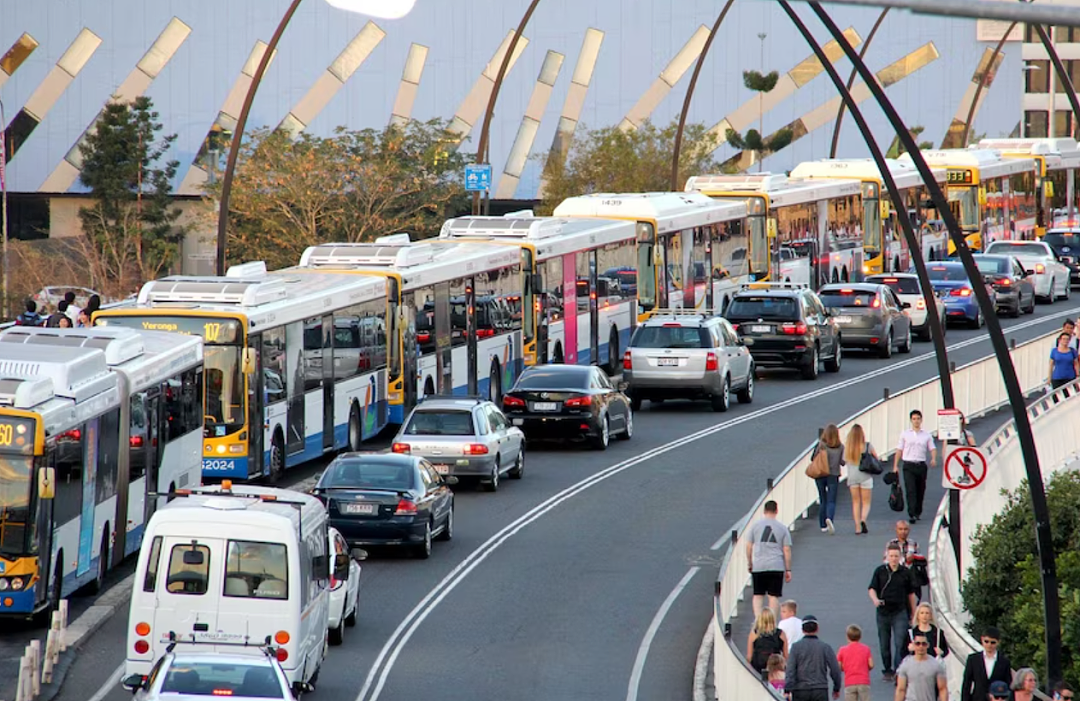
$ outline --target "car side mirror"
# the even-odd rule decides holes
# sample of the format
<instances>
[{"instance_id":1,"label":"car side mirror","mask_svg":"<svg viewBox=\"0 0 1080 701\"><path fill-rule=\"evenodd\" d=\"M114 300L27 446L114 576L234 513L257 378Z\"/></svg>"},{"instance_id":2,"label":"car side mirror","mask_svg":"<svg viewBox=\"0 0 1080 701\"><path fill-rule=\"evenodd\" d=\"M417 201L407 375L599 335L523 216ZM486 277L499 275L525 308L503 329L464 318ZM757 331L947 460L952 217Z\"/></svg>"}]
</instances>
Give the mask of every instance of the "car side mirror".
<instances>
[{"instance_id":1,"label":"car side mirror","mask_svg":"<svg viewBox=\"0 0 1080 701\"><path fill-rule=\"evenodd\" d=\"M459 480L456 476L450 475L443 475L442 478L443 483L449 486L453 486L458 484Z\"/></svg>"},{"instance_id":2,"label":"car side mirror","mask_svg":"<svg viewBox=\"0 0 1080 701\"><path fill-rule=\"evenodd\" d=\"M315 692L315 686L311 683L300 681L296 681L292 685L293 696L298 698L303 694Z\"/></svg>"},{"instance_id":3,"label":"car side mirror","mask_svg":"<svg viewBox=\"0 0 1080 701\"><path fill-rule=\"evenodd\" d=\"M901 305L901 309L910 309L912 306L910 302L902 302Z\"/></svg>"},{"instance_id":4,"label":"car side mirror","mask_svg":"<svg viewBox=\"0 0 1080 701\"><path fill-rule=\"evenodd\" d=\"M625 392L629 387L629 383L626 381L620 381L617 385L617 389L621 392Z\"/></svg>"},{"instance_id":5,"label":"car side mirror","mask_svg":"<svg viewBox=\"0 0 1080 701\"><path fill-rule=\"evenodd\" d=\"M365 561L368 557L368 552L364 549L357 547L351 548L350 554L353 559L357 561Z\"/></svg>"},{"instance_id":6,"label":"car side mirror","mask_svg":"<svg viewBox=\"0 0 1080 701\"><path fill-rule=\"evenodd\" d=\"M339 580L347 580L349 573L349 555L342 553L334 556L334 577Z\"/></svg>"},{"instance_id":7,"label":"car side mirror","mask_svg":"<svg viewBox=\"0 0 1080 701\"><path fill-rule=\"evenodd\" d=\"M1027 277L1035 274L1034 270L1028 269L1024 269L1024 277Z\"/></svg>"},{"instance_id":8,"label":"car side mirror","mask_svg":"<svg viewBox=\"0 0 1080 701\"><path fill-rule=\"evenodd\" d=\"M312 557L312 576L316 579L325 579L329 573L329 559L327 555L316 555Z\"/></svg>"},{"instance_id":9,"label":"car side mirror","mask_svg":"<svg viewBox=\"0 0 1080 701\"><path fill-rule=\"evenodd\" d=\"M147 678L139 674L133 674L124 678L121 683L122 687L126 690L135 693L144 687L144 685Z\"/></svg>"}]
</instances>

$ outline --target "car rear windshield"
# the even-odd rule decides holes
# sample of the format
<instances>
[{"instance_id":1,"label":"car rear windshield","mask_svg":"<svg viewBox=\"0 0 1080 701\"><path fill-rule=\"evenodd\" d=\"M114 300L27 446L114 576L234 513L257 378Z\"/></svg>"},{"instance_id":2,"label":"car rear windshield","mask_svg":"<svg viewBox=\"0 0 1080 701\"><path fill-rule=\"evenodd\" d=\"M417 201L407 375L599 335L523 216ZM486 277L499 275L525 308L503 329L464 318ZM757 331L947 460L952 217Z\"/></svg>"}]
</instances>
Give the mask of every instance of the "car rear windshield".
<instances>
[{"instance_id":1,"label":"car rear windshield","mask_svg":"<svg viewBox=\"0 0 1080 701\"><path fill-rule=\"evenodd\" d=\"M345 459L332 464L320 480L318 487L326 489L342 488L362 489L367 488L405 490L412 489L414 484L414 471L411 465L403 461L394 461L371 459L358 460L354 459Z\"/></svg>"},{"instance_id":2,"label":"car rear windshield","mask_svg":"<svg viewBox=\"0 0 1080 701\"><path fill-rule=\"evenodd\" d=\"M222 697L232 696L250 698L285 699L282 685L273 668L268 665L257 665L222 663L189 662L178 659L169 667L160 692L191 696Z\"/></svg>"},{"instance_id":3,"label":"car rear windshield","mask_svg":"<svg viewBox=\"0 0 1080 701\"><path fill-rule=\"evenodd\" d=\"M444 411L428 410L415 412L412 416L405 431L405 435L454 436L474 436L474 429L471 411Z\"/></svg>"},{"instance_id":4,"label":"car rear windshield","mask_svg":"<svg viewBox=\"0 0 1080 701\"><path fill-rule=\"evenodd\" d=\"M637 348L660 349L684 349L707 348L712 347L707 330L701 327L665 326L647 326L638 328L631 341L631 346Z\"/></svg>"},{"instance_id":5,"label":"car rear windshield","mask_svg":"<svg viewBox=\"0 0 1080 701\"><path fill-rule=\"evenodd\" d=\"M872 278L867 281L886 285L898 294L921 294L918 281L912 278L902 278L898 277L894 278Z\"/></svg>"},{"instance_id":6,"label":"car rear windshield","mask_svg":"<svg viewBox=\"0 0 1080 701\"><path fill-rule=\"evenodd\" d=\"M968 277L962 266L958 265L954 266L936 265L932 265L928 267L928 275L931 280L944 281L966 281Z\"/></svg>"},{"instance_id":7,"label":"car rear windshield","mask_svg":"<svg viewBox=\"0 0 1080 701\"><path fill-rule=\"evenodd\" d=\"M986 250L987 253L1000 253L1021 256L1043 256L1047 255L1046 249L1038 243L1002 242L990 243Z\"/></svg>"},{"instance_id":8,"label":"car rear windshield","mask_svg":"<svg viewBox=\"0 0 1080 701\"><path fill-rule=\"evenodd\" d=\"M725 316L729 318L755 318L792 319L798 317L798 306L795 299L788 297L760 296L748 296L744 297L737 297L731 301Z\"/></svg>"},{"instance_id":9,"label":"car rear windshield","mask_svg":"<svg viewBox=\"0 0 1080 701\"><path fill-rule=\"evenodd\" d=\"M1010 272L1011 268L1008 258L1000 257L992 257L978 256L974 259L980 272L985 273L1006 273Z\"/></svg>"},{"instance_id":10,"label":"car rear windshield","mask_svg":"<svg viewBox=\"0 0 1080 701\"><path fill-rule=\"evenodd\" d=\"M844 307L871 307L876 297L876 293L867 291L849 290L822 290L819 295L824 305L829 308Z\"/></svg>"},{"instance_id":11,"label":"car rear windshield","mask_svg":"<svg viewBox=\"0 0 1080 701\"><path fill-rule=\"evenodd\" d=\"M1080 234L1068 233L1047 233L1043 238L1043 242L1055 247L1059 247L1080 248Z\"/></svg>"},{"instance_id":12,"label":"car rear windshield","mask_svg":"<svg viewBox=\"0 0 1080 701\"><path fill-rule=\"evenodd\" d=\"M589 386L589 373L570 368L564 369L552 367L529 371L521 377L518 385L515 389L525 390L542 389L578 388L585 388Z\"/></svg>"}]
</instances>

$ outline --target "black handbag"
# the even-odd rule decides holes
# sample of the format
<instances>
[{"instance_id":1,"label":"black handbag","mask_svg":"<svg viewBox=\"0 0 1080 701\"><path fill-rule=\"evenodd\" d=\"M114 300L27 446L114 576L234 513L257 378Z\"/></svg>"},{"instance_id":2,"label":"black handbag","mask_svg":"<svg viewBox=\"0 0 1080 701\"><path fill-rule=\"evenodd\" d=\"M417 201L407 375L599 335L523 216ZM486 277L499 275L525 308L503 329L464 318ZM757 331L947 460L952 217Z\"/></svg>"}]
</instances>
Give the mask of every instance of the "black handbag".
<instances>
[{"instance_id":1,"label":"black handbag","mask_svg":"<svg viewBox=\"0 0 1080 701\"><path fill-rule=\"evenodd\" d=\"M858 468L860 472L866 473L872 475L878 475L882 474L883 470L880 460L873 455L868 449L861 456Z\"/></svg>"},{"instance_id":2,"label":"black handbag","mask_svg":"<svg viewBox=\"0 0 1080 701\"><path fill-rule=\"evenodd\" d=\"M888 501L890 507L893 511L900 512L904 511L905 505L903 491L901 486L898 481L893 483L891 489Z\"/></svg>"}]
</instances>

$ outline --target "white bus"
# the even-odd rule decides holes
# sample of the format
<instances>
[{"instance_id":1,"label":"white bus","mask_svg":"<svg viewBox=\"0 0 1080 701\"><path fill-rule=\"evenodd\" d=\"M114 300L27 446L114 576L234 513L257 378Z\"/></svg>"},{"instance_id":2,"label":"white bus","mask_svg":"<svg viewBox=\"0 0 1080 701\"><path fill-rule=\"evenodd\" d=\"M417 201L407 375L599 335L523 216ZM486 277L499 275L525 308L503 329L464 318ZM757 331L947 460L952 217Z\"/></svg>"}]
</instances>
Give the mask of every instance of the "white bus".
<instances>
[{"instance_id":1,"label":"white bus","mask_svg":"<svg viewBox=\"0 0 1080 701\"><path fill-rule=\"evenodd\" d=\"M534 261L536 265L523 276L522 305L517 305L523 312L530 307L537 313L528 315L536 327L533 336L539 340L532 355L526 343L525 364L544 363L601 364L614 374L621 358L621 349L626 347L636 315L634 310L637 285L635 224L629 221L548 217L525 216L491 217L464 217L445 221L440 234L442 241L484 241L522 248L523 262Z\"/></svg>"},{"instance_id":2,"label":"white bus","mask_svg":"<svg viewBox=\"0 0 1080 701\"><path fill-rule=\"evenodd\" d=\"M265 475L275 482L286 469L340 448L359 450L362 442L378 433L387 423L387 388L401 382L387 370L397 365L391 356L398 348L389 341L396 311L388 300L386 279L315 275L289 270L267 272L263 262L232 266L224 278L173 276L144 284L134 306L100 311L93 317L96 324L200 336L204 341L206 361L205 434L203 445L203 479L244 479Z\"/></svg>"},{"instance_id":3,"label":"white bus","mask_svg":"<svg viewBox=\"0 0 1080 701\"><path fill-rule=\"evenodd\" d=\"M207 487L183 494L155 513L147 528L147 546L141 551L134 578L127 636L125 674L147 675L173 639L201 643L214 651L228 651L239 645L263 646L268 638L275 647L277 659L290 683L311 682L323 663L327 636L331 568L328 551L328 518L324 505L316 498L305 493L244 485L234 489L225 481L220 487Z\"/></svg>"},{"instance_id":4,"label":"white bus","mask_svg":"<svg viewBox=\"0 0 1080 701\"><path fill-rule=\"evenodd\" d=\"M1030 158L1035 160L1037 165L1036 196L1036 236L1040 237L1045 234L1047 228L1055 226L1058 222L1058 212L1063 223L1074 219L1076 208L1076 173L1080 166L1080 147L1072 138L1035 138L1031 139L983 139L977 145L968 148L992 149L999 150L1006 158Z\"/></svg>"},{"instance_id":5,"label":"white bus","mask_svg":"<svg viewBox=\"0 0 1080 701\"><path fill-rule=\"evenodd\" d=\"M753 265L754 245L748 237L746 222L748 211L744 202L716 202L696 193L623 193L619 194L594 194L568 198L554 209L555 217L612 219L635 222L637 230L636 290L638 321L659 308L677 308L722 311L730 298L741 285L753 279L757 270Z\"/></svg>"}]
</instances>

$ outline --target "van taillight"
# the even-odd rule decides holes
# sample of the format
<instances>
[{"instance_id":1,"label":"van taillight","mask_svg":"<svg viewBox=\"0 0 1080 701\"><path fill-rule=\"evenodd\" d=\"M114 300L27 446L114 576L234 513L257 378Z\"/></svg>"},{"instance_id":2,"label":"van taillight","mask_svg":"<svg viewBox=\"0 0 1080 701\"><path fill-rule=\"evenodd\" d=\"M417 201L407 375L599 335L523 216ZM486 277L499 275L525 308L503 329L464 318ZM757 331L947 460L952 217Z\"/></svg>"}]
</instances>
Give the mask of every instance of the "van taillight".
<instances>
[{"instance_id":1,"label":"van taillight","mask_svg":"<svg viewBox=\"0 0 1080 701\"><path fill-rule=\"evenodd\" d=\"M150 624L143 622L139 622L135 627L135 633L141 637L145 637L149 635L151 631Z\"/></svg>"},{"instance_id":2,"label":"van taillight","mask_svg":"<svg viewBox=\"0 0 1080 701\"><path fill-rule=\"evenodd\" d=\"M288 651L283 648L278 648L275 654L278 662L285 662L288 658Z\"/></svg>"},{"instance_id":3,"label":"van taillight","mask_svg":"<svg viewBox=\"0 0 1080 701\"><path fill-rule=\"evenodd\" d=\"M284 645L288 643L291 639L289 634L287 631L281 630L276 633L274 637L275 642L280 645Z\"/></svg>"},{"instance_id":4,"label":"van taillight","mask_svg":"<svg viewBox=\"0 0 1080 701\"><path fill-rule=\"evenodd\" d=\"M140 639L136 641L134 645L134 649L137 654L146 654L149 650L150 647L148 641Z\"/></svg>"}]
</instances>

